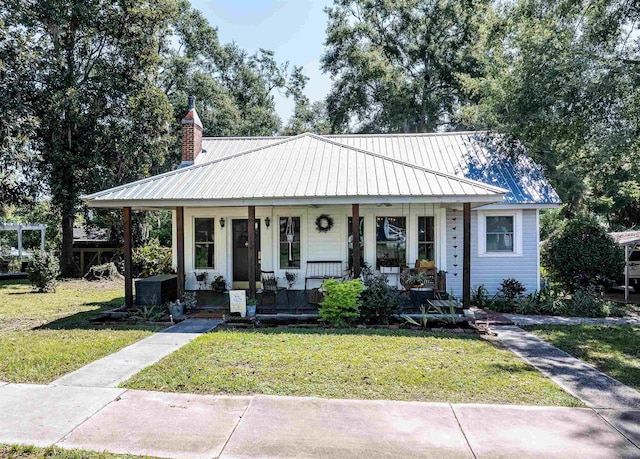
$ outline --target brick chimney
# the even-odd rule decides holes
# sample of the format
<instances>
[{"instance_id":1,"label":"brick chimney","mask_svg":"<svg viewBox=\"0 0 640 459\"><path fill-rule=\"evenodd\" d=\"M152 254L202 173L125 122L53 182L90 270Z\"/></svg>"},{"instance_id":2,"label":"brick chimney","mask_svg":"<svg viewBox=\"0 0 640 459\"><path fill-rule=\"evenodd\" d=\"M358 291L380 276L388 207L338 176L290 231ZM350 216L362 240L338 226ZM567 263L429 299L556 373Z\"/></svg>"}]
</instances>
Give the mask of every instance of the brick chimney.
<instances>
[{"instance_id":1,"label":"brick chimney","mask_svg":"<svg viewBox=\"0 0 640 459\"><path fill-rule=\"evenodd\" d=\"M182 129L182 161L178 168L186 167L194 164L195 159L202 149L202 135L203 127L200 119L196 111L195 104L195 96L191 95L189 98L188 112L181 121Z\"/></svg>"}]
</instances>

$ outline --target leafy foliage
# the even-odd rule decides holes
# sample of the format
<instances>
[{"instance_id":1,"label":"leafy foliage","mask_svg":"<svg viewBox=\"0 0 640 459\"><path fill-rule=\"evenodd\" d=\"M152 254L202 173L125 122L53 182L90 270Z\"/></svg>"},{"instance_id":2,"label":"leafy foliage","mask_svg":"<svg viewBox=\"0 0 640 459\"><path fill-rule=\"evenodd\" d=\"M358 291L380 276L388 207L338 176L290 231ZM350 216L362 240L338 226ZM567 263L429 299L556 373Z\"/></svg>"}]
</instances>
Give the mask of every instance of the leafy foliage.
<instances>
[{"instance_id":1,"label":"leafy foliage","mask_svg":"<svg viewBox=\"0 0 640 459\"><path fill-rule=\"evenodd\" d=\"M389 324L394 315L398 312L399 300L399 293L397 289L389 284L386 274L375 274L364 278L364 289L361 294L360 318L367 324Z\"/></svg>"},{"instance_id":2,"label":"leafy foliage","mask_svg":"<svg viewBox=\"0 0 640 459\"><path fill-rule=\"evenodd\" d=\"M169 249L162 247L157 239L152 239L149 243L142 247L134 249L132 255L132 269L134 277L147 277L162 274L170 273L172 268L171 251Z\"/></svg>"},{"instance_id":3,"label":"leafy foliage","mask_svg":"<svg viewBox=\"0 0 640 459\"><path fill-rule=\"evenodd\" d=\"M339 281L335 279L328 279L323 283L324 301L320 304L319 311L319 315L322 320L335 327L343 327L353 320L359 317L360 302L360 295L363 289L363 283L358 279L347 281Z\"/></svg>"},{"instance_id":4,"label":"leafy foliage","mask_svg":"<svg viewBox=\"0 0 640 459\"><path fill-rule=\"evenodd\" d=\"M624 256L622 250L611 238L602 226L592 217L582 215L573 219L565 221L562 226L551 235L541 250L541 259L551 279L559 283L571 292L583 287L591 285L606 284L619 277L624 270Z\"/></svg>"},{"instance_id":5,"label":"leafy foliage","mask_svg":"<svg viewBox=\"0 0 640 459\"><path fill-rule=\"evenodd\" d=\"M444 1L430 2L418 0L405 1L383 0L374 2L367 0L336 0L333 6L325 9L329 16L325 53L322 58L322 69L333 77L334 83L327 100L332 130L353 129L365 132L425 132L449 125L461 101L465 99L457 74L464 73L475 75L479 67L472 54L472 45L476 41L479 20L483 18L489 2L484 0Z\"/></svg>"},{"instance_id":6,"label":"leafy foliage","mask_svg":"<svg viewBox=\"0 0 640 459\"><path fill-rule=\"evenodd\" d=\"M39 292L55 292L57 284L57 278L60 274L60 268L58 258L52 252L38 251L32 255L27 271L29 276L29 280L33 288Z\"/></svg>"},{"instance_id":7,"label":"leafy foliage","mask_svg":"<svg viewBox=\"0 0 640 459\"><path fill-rule=\"evenodd\" d=\"M513 300L518 298L524 293L526 289L521 282L514 278L507 278L502 281L500 286L498 289L498 294L504 297L509 300Z\"/></svg>"},{"instance_id":8,"label":"leafy foliage","mask_svg":"<svg viewBox=\"0 0 640 459\"><path fill-rule=\"evenodd\" d=\"M640 160L638 110L640 106L638 68L640 53L637 36L630 31L635 29L640 13L636 3L613 0L592 1L540 0L518 0L503 4L486 17L476 47L476 55L483 70L475 75L459 75L464 87L473 103L463 108L462 119L464 123L482 129L490 129L506 134L507 143L516 144L515 138L522 142L536 161L540 163L568 208L563 212L570 217L578 210L587 209L600 214L613 224L629 227L640 223Z\"/></svg>"}]
</instances>

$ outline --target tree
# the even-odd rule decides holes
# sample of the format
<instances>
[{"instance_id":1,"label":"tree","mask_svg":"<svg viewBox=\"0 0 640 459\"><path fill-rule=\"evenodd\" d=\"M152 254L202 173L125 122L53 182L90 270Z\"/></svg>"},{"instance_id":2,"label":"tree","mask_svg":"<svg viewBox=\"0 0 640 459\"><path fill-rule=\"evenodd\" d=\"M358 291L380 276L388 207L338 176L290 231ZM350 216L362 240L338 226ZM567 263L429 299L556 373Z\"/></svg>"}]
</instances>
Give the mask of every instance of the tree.
<instances>
[{"instance_id":1,"label":"tree","mask_svg":"<svg viewBox=\"0 0 640 459\"><path fill-rule=\"evenodd\" d=\"M582 210L593 211L603 215L611 225L631 226L640 224L640 153L638 113L640 106L638 60L640 48L634 32L640 13L638 3L613 0L520 0L509 3L489 17L482 28L475 53L483 67L481 74L460 76L464 87L474 103L463 110L462 122L477 128L495 130L524 143L532 157L543 166L552 183L568 206L568 214Z\"/></svg>"},{"instance_id":2,"label":"tree","mask_svg":"<svg viewBox=\"0 0 640 459\"><path fill-rule=\"evenodd\" d=\"M334 6L325 9L329 16L325 53L322 58L322 69L330 74L334 82L327 100L332 129L338 131L351 128L365 132L423 132L455 127L451 121L465 97L456 74L463 73L474 75L479 67L471 52L473 43L477 38L478 23L488 8L488 0L438 1L412 0L405 1L391 0L335 0Z\"/></svg>"},{"instance_id":3,"label":"tree","mask_svg":"<svg viewBox=\"0 0 640 459\"><path fill-rule=\"evenodd\" d=\"M139 0L64 0L23 2L19 0L9 0L0 5L0 13L13 42L30 43L30 49L24 54L22 64L30 70L22 74L26 88L23 94L24 105L39 122L35 130L40 152L39 171L46 177L52 202L61 209L62 231L61 266L64 275L73 274L72 247L74 218L80 207L80 194L145 176L152 170L154 165L162 162L168 148L167 129L170 113L168 101L154 83L159 61L158 51L166 37L168 22L176 12L174 0L146 2Z\"/></svg>"},{"instance_id":4,"label":"tree","mask_svg":"<svg viewBox=\"0 0 640 459\"><path fill-rule=\"evenodd\" d=\"M579 215L566 221L555 231L551 235L542 247L541 254L541 261L552 280L560 283L566 288L572 292L583 287L600 284L610 285L622 275L624 267L624 256L622 250L607 233L603 226L592 216Z\"/></svg>"}]
</instances>

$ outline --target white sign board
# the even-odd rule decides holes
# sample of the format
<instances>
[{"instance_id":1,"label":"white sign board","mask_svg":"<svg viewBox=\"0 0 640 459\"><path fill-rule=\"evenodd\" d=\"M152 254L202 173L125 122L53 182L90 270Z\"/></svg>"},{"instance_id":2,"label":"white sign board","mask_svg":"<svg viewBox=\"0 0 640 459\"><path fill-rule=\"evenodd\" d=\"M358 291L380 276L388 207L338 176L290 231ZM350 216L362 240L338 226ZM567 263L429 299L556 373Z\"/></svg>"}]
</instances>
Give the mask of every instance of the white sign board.
<instances>
[{"instance_id":1,"label":"white sign board","mask_svg":"<svg viewBox=\"0 0 640 459\"><path fill-rule=\"evenodd\" d=\"M246 315L246 290L229 290L230 313L239 312L243 319Z\"/></svg>"}]
</instances>

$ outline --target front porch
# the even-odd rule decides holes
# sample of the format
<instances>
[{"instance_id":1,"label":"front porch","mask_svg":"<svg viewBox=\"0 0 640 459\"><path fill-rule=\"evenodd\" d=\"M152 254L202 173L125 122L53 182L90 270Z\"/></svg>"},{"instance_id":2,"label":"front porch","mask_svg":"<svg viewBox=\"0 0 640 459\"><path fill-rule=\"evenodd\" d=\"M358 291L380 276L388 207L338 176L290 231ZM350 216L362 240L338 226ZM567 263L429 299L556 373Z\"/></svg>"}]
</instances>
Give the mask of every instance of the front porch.
<instances>
[{"instance_id":1,"label":"front porch","mask_svg":"<svg viewBox=\"0 0 640 459\"><path fill-rule=\"evenodd\" d=\"M257 315L273 315L280 314L285 315L318 316L318 304L309 303L309 297L311 290L289 290L289 303L285 291L276 295L276 299L270 294L263 298L261 292L257 292L256 297L258 302ZM229 315L229 294L225 292L217 292L206 290L195 291L198 304L195 314L216 316ZM400 296L399 314L420 314L420 307L413 304L408 294L403 292ZM433 292L436 299L432 301L439 306L448 306L449 296L446 292ZM458 313L462 310L457 308Z\"/></svg>"}]
</instances>

